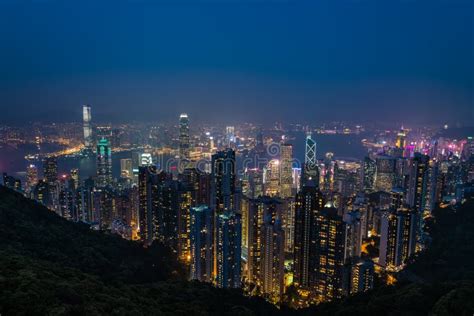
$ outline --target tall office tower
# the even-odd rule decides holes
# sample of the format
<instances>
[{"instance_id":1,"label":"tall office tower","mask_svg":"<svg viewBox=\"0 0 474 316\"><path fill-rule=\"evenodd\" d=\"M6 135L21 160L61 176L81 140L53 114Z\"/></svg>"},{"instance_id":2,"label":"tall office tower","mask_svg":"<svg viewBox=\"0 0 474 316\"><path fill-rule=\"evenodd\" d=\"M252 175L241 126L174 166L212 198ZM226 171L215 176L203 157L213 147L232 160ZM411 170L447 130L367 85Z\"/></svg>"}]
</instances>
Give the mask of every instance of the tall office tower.
<instances>
[{"instance_id":1,"label":"tall office tower","mask_svg":"<svg viewBox=\"0 0 474 316\"><path fill-rule=\"evenodd\" d=\"M318 214L322 211L324 205L323 196L316 186L304 186L296 196L295 219L294 261L294 269L295 269L294 282L299 288L314 289L316 285L317 252L316 244L318 231L315 228Z\"/></svg>"},{"instance_id":2,"label":"tall office tower","mask_svg":"<svg viewBox=\"0 0 474 316\"><path fill-rule=\"evenodd\" d=\"M403 208L396 211L387 211L382 215L381 226L380 252L379 257L379 264L387 269L396 271L401 268L409 257L411 255L415 252L416 240L416 212Z\"/></svg>"},{"instance_id":3,"label":"tall office tower","mask_svg":"<svg viewBox=\"0 0 474 316\"><path fill-rule=\"evenodd\" d=\"M108 186L112 184L112 162L111 149L110 144L108 140L103 138L97 143L97 187L104 187Z\"/></svg>"},{"instance_id":4,"label":"tall office tower","mask_svg":"<svg viewBox=\"0 0 474 316\"><path fill-rule=\"evenodd\" d=\"M91 122L91 106L89 105L83 105L83 123L84 143L84 147L87 149L92 150L93 146L93 140Z\"/></svg>"},{"instance_id":5,"label":"tall office tower","mask_svg":"<svg viewBox=\"0 0 474 316\"><path fill-rule=\"evenodd\" d=\"M179 155L180 159L189 159L190 157L190 146L189 125L189 121L188 116L185 112L180 115L179 122Z\"/></svg>"},{"instance_id":6,"label":"tall office tower","mask_svg":"<svg viewBox=\"0 0 474 316\"><path fill-rule=\"evenodd\" d=\"M325 207L322 211L317 214L315 224L312 228L315 232L315 235L314 270L309 270L314 273L314 280L316 292L321 300L326 301L341 298L344 293L344 273L345 239L346 226L342 217L338 213L337 209Z\"/></svg>"},{"instance_id":7,"label":"tall office tower","mask_svg":"<svg viewBox=\"0 0 474 316\"><path fill-rule=\"evenodd\" d=\"M281 144L280 157L280 184L281 188L280 196L284 198L293 197L292 191L293 183L292 173L293 153L293 148L291 144Z\"/></svg>"},{"instance_id":8,"label":"tall office tower","mask_svg":"<svg viewBox=\"0 0 474 316\"><path fill-rule=\"evenodd\" d=\"M43 173L45 182L46 182L51 185L55 183L58 179L58 169L57 158L52 156L46 158L43 163Z\"/></svg>"},{"instance_id":9,"label":"tall office tower","mask_svg":"<svg viewBox=\"0 0 474 316\"><path fill-rule=\"evenodd\" d=\"M152 156L150 153L142 153L140 156L140 166L151 166L153 165L153 161Z\"/></svg>"},{"instance_id":10,"label":"tall office tower","mask_svg":"<svg viewBox=\"0 0 474 316\"><path fill-rule=\"evenodd\" d=\"M393 186L394 186L395 172L396 161L393 157L384 155L380 155L376 157L376 169L374 187L375 191L381 191L390 192Z\"/></svg>"},{"instance_id":11,"label":"tall office tower","mask_svg":"<svg viewBox=\"0 0 474 316\"><path fill-rule=\"evenodd\" d=\"M152 244L154 234L154 224L156 220L155 216L158 202L157 203L156 171L156 167L152 166L153 167L139 167L139 178L138 182L139 198L139 213L138 217L139 221L139 238L147 244Z\"/></svg>"},{"instance_id":12,"label":"tall office tower","mask_svg":"<svg viewBox=\"0 0 474 316\"><path fill-rule=\"evenodd\" d=\"M417 220L416 226L417 244L417 249L421 249L423 246L423 228L424 224L423 215L426 203L427 190L429 181L429 156L416 153L414 157L411 161L407 197L407 204L416 212Z\"/></svg>"},{"instance_id":13,"label":"tall office tower","mask_svg":"<svg viewBox=\"0 0 474 316\"><path fill-rule=\"evenodd\" d=\"M374 278L374 265L373 261L369 260L363 260L365 261L360 261L353 265L351 269L350 290L351 295L358 293L369 291L373 288Z\"/></svg>"},{"instance_id":14,"label":"tall office tower","mask_svg":"<svg viewBox=\"0 0 474 316\"><path fill-rule=\"evenodd\" d=\"M75 190L80 186L79 169L75 168L74 168L70 170L70 188L74 190Z\"/></svg>"},{"instance_id":15,"label":"tall office tower","mask_svg":"<svg viewBox=\"0 0 474 316\"><path fill-rule=\"evenodd\" d=\"M243 176L242 185L242 194L248 198L253 199L264 195L263 180L263 171L257 168L252 169L246 169Z\"/></svg>"},{"instance_id":16,"label":"tall office tower","mask_svg":"<svg viewBox=\"0 0 474 316\"><path fill-rule=\"evenodd\" d=\"M334 172L335 162L333 159L334 154L331 152L326 152L323 166L323 170L321 178L323 182L323 186L322 189L325 193L333 191L334 179Z\"/></svg>"},{"instance_id":17,"label":"tall office tower","mask_svg":"<svg viewBox=\"0 0 474 316\"><path fill-rule=\"evenodd\" d=\"M132 159L128 158L124 159L121 159L120 162L120 166L121 170L120 174L121 178L128 179L132 179L133 177L133 166Z\"/></svg>"},{"instance_id":18,"label":"tall office tower","mask_svg":"<svg viewBox=\"0 0 474 316\"><path fill-rule=\"evenodd\" d=\"M396 148L400 149L404 149L406 145L406 132L402 126L399 132L398 132L395 144Z\"/></svg>"},{"instance_id":19,"label":"tall office tower","mask_svg":"<svg viewBox=\"0 0 474 316\"><path fill-rule=\"evenodd\" d=\"M369 157L365 157L363 163L363 188L364 192L369 193L373 192L374 191L374 187L376 168L376 162Z\"/></svg>"},{"instance_id":20,"label":"tall office tower","mask_svg":"<svg viewBox=\"0 0 474 316\"><path fill-rule=\"evenodd\" d=\"M245 225L247 228L248 258L248 281L253 284L259 287L261 286L261 274L260 274L262 254L262 240L263 226L266 219L270 224L274 224L277 219L281 219L283 211L282 201L278 199L266 196L255 199L248 199L248 212Z\"/></svg>"},{"instance_id":21,"label":"tall office tower","mask_svg":"<svg viewBox=\"0 0 474 316\"><path fill-rule=\"evenodd\" d=\"M294 190L295 188L295 192L298 192L300 190L301 186L301 168L295 167L296 168L292 168L292 179L293 183L292 186Z\"/></svg>"},{"instance_id":22,"label":"tall office tower","mask_svg":"<svg viewBox=\"0 0 474 316\"><path fill-rule=\"evenodd\" d=\"M309 184L309 182L313 182L319 188L319 169L317 164L316 151L316 142L312 138L311 133L308 133L306 137L305 144L305 159L304 164L302 169L301 182L302 187Z\"/></svg>"},{"instance_id":23,"label":"tall office tower","mask_svg":"<svg viewBox=\"0 0 474 316\"><path fill-rule=\"evenodd\" d=\"M211 209L218 214L224 211L231 210L235 210L236 202L236 181L235 158L235 152L230 149L224 151L220 151L213 155L212 156L211 193Z\"/></svg>"},{"instance_id":24,"label":"tall office tower","mask_svg":"<svg viewBox=\"0 0 474 316\"><path fill-rule=\"evenodd\" d=\"M235 142L235 130L234 126L227 126L226 129L226 145L227 147L231 147Z\"/></svg>"},{"instance_id":25,"label":"tall office tower","mask_svg":"<svg viewBox=\"0 0 474 316\"><path fill-rule=\"evenodd\" d=\"M213 214L211 209L205 205L201 205L196 207L191 207L190 212L190 278L204 282L212 282L213 264Z\"/></svg>"},{"instance_id":26,"label":"tall office tower","mask_svg":"<svg viewBox=\"0 0 474 316\"><path fill-rule=\"evenodd\" d=\"M37 165L31 164L27 166L26 188L25 186L25 188L28 193L32 192L34 188L38 182L38 170L36 166Z\"/></svg>"},{"instance_id":27,"label":"tall office tower","mask_svg":"<svg viewBox=\"0 0 474 316\"><path fill-rule=\"evenodd\" d=\"M271 216L267 216L264 220L261 236L262 243L260 267L260 275L261 293L271 301L278 304L281 300L284 290L284 262L285 258L284 251L284 232L281 226L281 222L278 218L276 221L271 218Z\"/></svg>"},{"instance_id":28,"label":"tall office tower","mask_svg":"<svg viewBox=\"0 0 474 316\"><path fill-rule=\"evenodd\" d=\"M156 220L154 224L155 238L169 245L172 249L177 250L178 242L178 217L180 204L179 187L179 182L171 178L171 175L161 172L158 176L156 198L157 196L158 202L155 214L155 218ZM189 200L183 199L183 205L188 204ZM188 214L181 214L185 219Z\"/></svg>"},{"instance_id":29,"label":"tall office tower","mask_svg":"<svg viewBox=\"0 0 474 316\"><path fill-rule=\"evenodd\" d=\"M280 194L280 161L277 159L273 159L271 160L270 160L265 171L265 194L269 196L279 196Z\"/></svg>"},{"instance_id":30,"label":"tall office tower","mask_svg":"<svg viewBox=\"0 0 474 316\"><path fill-rule=\"evenodd\" d=\"M216 226L215 230L216 234L215 247L215 266L214 270L216 274L216 285L221 288L240 288L241 284L241 215L232 211L226 211L220 214L216 214Z\"/></svg>"}]
</instances>

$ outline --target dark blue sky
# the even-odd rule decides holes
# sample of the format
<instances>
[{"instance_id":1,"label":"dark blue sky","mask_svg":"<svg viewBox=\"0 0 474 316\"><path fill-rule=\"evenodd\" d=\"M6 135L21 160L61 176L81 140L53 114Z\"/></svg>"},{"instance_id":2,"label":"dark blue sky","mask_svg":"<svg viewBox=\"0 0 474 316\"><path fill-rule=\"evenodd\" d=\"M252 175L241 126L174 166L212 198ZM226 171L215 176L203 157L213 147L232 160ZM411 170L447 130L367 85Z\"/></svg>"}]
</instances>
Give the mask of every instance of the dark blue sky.
<instances>
[{"instance_id":1,"label":"dark blue sky","mask_svg":"<svg viewBox=\"0 0 474 316\"><path fill-rule=\"evenodd\" d=\"M133 119L162 120L175 119L181 110L190 113L192 118L221 121L286 119L290 121L315 122L338 118L364 121L373 120L405 122L473 122L474 115L474 0L417 0L356 0L298 1L268 0L108 1L38 0L34 1L0 0L0 122L18 122L24 120L79 120L81 103L92 103L94 119L103 120L129 120Z\"/></svg>"}]
</instances>

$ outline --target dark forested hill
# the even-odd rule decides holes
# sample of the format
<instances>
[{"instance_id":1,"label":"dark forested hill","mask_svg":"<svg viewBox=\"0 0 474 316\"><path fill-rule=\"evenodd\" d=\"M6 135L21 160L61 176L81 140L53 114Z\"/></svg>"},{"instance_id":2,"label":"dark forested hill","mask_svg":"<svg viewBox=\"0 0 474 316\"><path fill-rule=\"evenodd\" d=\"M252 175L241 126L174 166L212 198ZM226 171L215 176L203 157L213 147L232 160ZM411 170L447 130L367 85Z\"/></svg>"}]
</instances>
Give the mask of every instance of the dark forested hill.
<instances>
[{"instance_id":1,"label":"dark forested hill","mask_svg":"<svg viewBox=\"0 0 474 316\"><path fill-rule=\"evenodd\" d=\"M184 271L175 259L174 254L165 247L158 244L146 249L137 243L124 240L117 236L91 230L85 225L66 221L35 202L24 198L19 194L0 186L0 315L50 315L63 314L86 315L112 314L155 315L159 314L186 315L268 315L279 314L322 315L472 315L474 311L474 218L474 200L470 200L457 209L445 208L435 210L435 219L428 225L432 241L430 248L412 261L405 273L416 277L406 278L401 275L399 284L381 288L337 302L329 303L298 311L280 310L261 299L244 297L239 291L218 289L206 284L185 281ZM415 283L407 280L421 280Z\"/></svg>"},{"instance_id":2,"label":"dark forested hill","mask_svg":"<svg viewBox=\"0 0 474 316\"><path fill-rule=\"evenodd\" d=\"M167 248L158 244L146 249L135 242L125 240L117 236L91 230L85 225L66 221L40 205L0 185L0 315L46 315L66 314L87 315L112 314L156 315L160 314L187 315L225 314L238 315L273 314L278 309L261 299L244 297L239 291L218 289L206 284L185 281L183 269L177 262L173 253Z\"/></svg>"}]
</instances>

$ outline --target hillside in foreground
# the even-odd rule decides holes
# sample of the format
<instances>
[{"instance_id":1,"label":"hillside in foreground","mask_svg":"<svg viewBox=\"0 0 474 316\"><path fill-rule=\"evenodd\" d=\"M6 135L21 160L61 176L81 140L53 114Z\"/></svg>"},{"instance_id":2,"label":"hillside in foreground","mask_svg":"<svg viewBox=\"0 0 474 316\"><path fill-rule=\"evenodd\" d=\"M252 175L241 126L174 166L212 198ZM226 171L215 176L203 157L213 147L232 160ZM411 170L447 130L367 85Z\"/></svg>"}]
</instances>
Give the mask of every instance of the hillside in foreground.
<instances>
[{"instance_id":1,"label":"hillside in foreground","mask_svg":"<svg viewBox=\"0 0 474 316\"><path fill-rule=\"evenodd\" d=\"M0 186L0 315L35 315L42 314L99 315L103 314L124 315L162 314L183 315L269 315L280 314L325 315L472 315L474 311L474 224L474 199L470 200L457 209L445 208L435 210L435 219L429 223L429 231L432 241L430 248L412 261L406 271L399 276L399 282L394 286L384 287L337 302L329 303L302 310L278 309L261 299L244 297L239 290L222 290L203 283L186 281L183 269L168 248L158 244L146 249L135 242L124 240L117 236L91 230L85 225L66 221L40 205L12 191Z\"/></svg>"}]
</instances>

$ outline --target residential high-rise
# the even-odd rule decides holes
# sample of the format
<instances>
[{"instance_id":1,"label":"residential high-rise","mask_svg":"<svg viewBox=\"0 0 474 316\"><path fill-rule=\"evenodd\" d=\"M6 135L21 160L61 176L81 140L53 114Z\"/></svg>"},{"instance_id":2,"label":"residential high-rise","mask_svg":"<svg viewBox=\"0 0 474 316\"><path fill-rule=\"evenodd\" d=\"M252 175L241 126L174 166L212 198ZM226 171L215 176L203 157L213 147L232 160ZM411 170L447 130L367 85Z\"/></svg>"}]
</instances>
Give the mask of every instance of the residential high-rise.
<instances>
[{"instance_id":1,"label":"residential high-rise","mask_svg":"<svg viewBox=\"0 0 474 316\"><path fill-rule=\"evenodd\" d=\"M416 213L405 208L401 208L401 209L384 212L382 216L381 225L380 251L379 258L379 264L389 270L399 270L405 264L407 259L415 252L416 240Z\"/></svg>"},{"instance_id":2,"label":"residential high-rise","mask_svg":"<svg viewBox=\"0 0 474 316\"><path fill-rule=\"evenodd\" d=\"M70 185L71 189L75 190L80 186L79 169L75 168L74 168L70 170Z\"/></svg>"},{"instance_id":3,"label":"residential high-rise","mask_svg":"<svg viewBox=\"0 0 474 316\"><path fill-rule=\"evenodd\" d=\"M417 218L416 221L417 249L421 249L424 243L423 239L423 230L424 222L423 215L427 201L429 185L429 156L416 153L410 164L409 182L407 194L407 203L414 211Z\"/></svg>"},{"instance_id":4,"label":"residential high-rise","mask_svg":"<svg viewBox=\"0 0 474 316\"><path fill-rule=\"evenodd\" d=\"M280 193L280 197L285 198L292 197L293 177L292 179L293 148L291 144L281 144L280 147L280 188L281 186Z\"/></svg>"},{"instance_id":5,"label":"residential high-rise","mask_svg":"<svg viewBox=\"0 0 474 316\"><path fill-rule=\"evenodd\" d=\"M141 240L148 244L152 243L154 235L154 222L156 221L155 217L157 205L156 178L156 167L139 167L139 178L138 182L139 198L139 235Z\"/></svg>"},{"instance_id":6,"label":"residential high-rise","mask_svg":"<svg viewBox=\"0 0 474 316\"><path fill-rule=\"evenodd\" d=\"M320 299L324 301L328 301L341 298L344 294L345 255L346 227L342 217L338 213L336 208L329 208L325 207L322 211L317 214L315 224L313 228L316 232L315 249L315 263L313 272L315 277L314 282L316 286L316 292Z\"/></svg>"},{"instance_id":7,"label":"residential high-rise","mask_svg":"<svg viewBox=\"0 0 474 316\"><path fill-rule=\"evenodd\" d=\"M216 258L215 263L216 285L221 288L241 288L241 215L232 211L226 211L220 214L216 214L216 221L215 234L216 238L215 243L216 248L215 253Z\"/></svg>"},{"instance_id":8,"label":"residential high-rise","mask_svg":"<svg viewBox=\"0 0 474 316\"><path fill-rule=\"evenodd\" d=\"M263 196L256 199L248 199L248 214L246 214L246 222L242 225L246 227L248 250L248 274L247 278L249 282L261 288L261 275L262 245L263 240L262 235L264 232L263 227L266 219L269 224L273 225L277 219L281 219L283 211L283 206L282 201L276 198L272 198L267 196Z\"/></svg>"},{"instance_id":9,"label":"residential high-rise","mask_svg":"<svg viewBox=\"0 0 474 316\"><path fill-rule=\"evenodd\" d=\"M108 140L103 138L98 141L97 147L97 187L104 187L108 186L112 184L112 162L111 149L110 144Z\"/></svg>"},{"instance_id":10,"label":"residential high-rise","mask_svg":"<svg viewBox=\"0 0 474 316\"><path fill-rule=\"evenodd\" d=\"M369 157L365 157L363 163L363 188L364 192L369 193L373 192L374 190L374 185L376 168L376 164L374 160L373 160Z\"/></svg>"},{"instance_id":11,"label":"residential high-rise","mask_svg":"<svg viewBox=\"0 0 474 316\"><path fill-rule=\"evenodd\" d=\"M84 143L84 147L87 149L92 150L93 146L93 140L91 122L91 106L89 105L83 105L83 123Z\"/></svg>"},{"instance_id":12,"label":"residential high-rise","mask_svg":"<svg viewBox=\"0 0 474 316\"><path fill-rule=\"evenodd\" d=\"M179 121L179 155L180 159L189 159L190 157L190 146L189 125L189 119L187 114L183 112L180 116Z\"/></svg>"},{"instance_id":13,"label":"residential high-rise","mask_svg":"<svg viewBox=\"0 0 474 316\"><path fill-rule=\"evenodd\" d=\"M211 209L205 205L201 205L196 207L191 207L190 212L190 278L205 282L212 282L213 262L213 214Z\"/></svg>"},{"instance_id":14,"label":"residential high-rise","mask_svg":"<svg viewBox=\"0 0 474 316\"><path fill-rule=\"evenodd\" d=\"M43 173L45 182L46 182L50 185L54 184L58 179L58 167L57 158L53 156L50 156L45 159L43 163Z\"/></svg>"},{"instance_id":15,"label":"residential high-rise","mask_svg":"<svg viewBox=\"0 0 474 316\"><path fill-rule=\"evenodd\" d=\"M350 290L351 295L362 292L365 292L373 288L374 278L374 263L370 260L366 260L364 261L360 261L354 264L351 269Z\"/></svg>"},{"instance_id":16,"label":"residential high-rise","mask_svg":"<svg viewBox=\"0 0 474 316\"><path fill-rule=\"evenodd\" d=\"M242 183L242 191L243 195L251 199L253 199L264 195L263 180L263 171L257 168L252 169L246 169L243 176Z\"/></svg>"},{"instance_id":17,"label":"residential high-rise","mask_svg":"<svg viewBox=\"0 0 474 316\"><path fill-rule=\"evenodd\" d=\"M265 217L263 225L261 228L261 249L260 272L260 280L261 293L271 301L275 303L279 303L282 297L284 290L284 259L285 261L284 249L285 241L280 219L274 220L269 213Z\"/></svg>"}]
</instances>

